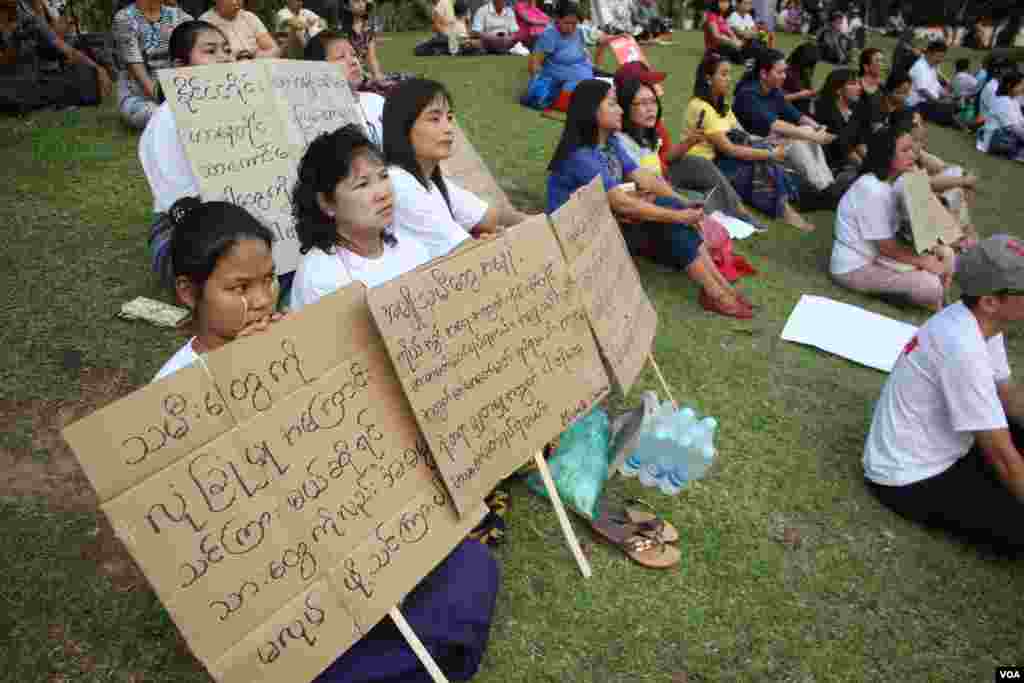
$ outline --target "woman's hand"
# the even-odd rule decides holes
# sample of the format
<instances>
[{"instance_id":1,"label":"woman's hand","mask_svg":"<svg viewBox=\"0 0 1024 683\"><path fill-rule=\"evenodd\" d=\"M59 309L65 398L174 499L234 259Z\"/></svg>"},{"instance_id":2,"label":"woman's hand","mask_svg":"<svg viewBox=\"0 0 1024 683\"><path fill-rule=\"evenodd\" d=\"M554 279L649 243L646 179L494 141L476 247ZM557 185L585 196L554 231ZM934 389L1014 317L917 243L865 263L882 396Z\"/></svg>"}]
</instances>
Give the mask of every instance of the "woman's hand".
<instances>
[{"instance_id":1,"label":"woman's hand","mask_svg":"<svg viewBox=\"0 0 1024 683\"><path fill-rule=\"evenodd\" d=\"M691 148L698 145L703 144L708 142L708 139L704 131L700 129L693 129L688 132L686 137L683 141L683 145L687 148Z\"/></svg>"},{"instance_id":2,"label":"woman's hand","mask_svg":"<svg viewBox=\"0 0 1024 683\"><path fill-rule=\"evenodd\" d=\"M682 209L677 211L679 222L691 225L697 226L704 220L705 214L702 206L697 208L687 209Z\"/></svg>"},{"instance_id":3,"label":"woman's hand","mask_svg":"<svg viewBox=\"0 0 1024 683\"><path fill-rule=\"evenodd\" d=\"M941 278L944 277L949 269L949 266L938 257L931 254L927 254L921 258L919 265L921 269L934 274Z\"/></svg>"},{"instance_id":4,"label":"woman's hand","mask_svg":"<svg viewBox=\"0 0 1024 683\"><path fill-rule=\"evenodd\" d=\"M804 89L797 92L796 94L799 99L806 99L813 98L817 96L817 91L813 89Z\"/></svg>"}]
</instances>

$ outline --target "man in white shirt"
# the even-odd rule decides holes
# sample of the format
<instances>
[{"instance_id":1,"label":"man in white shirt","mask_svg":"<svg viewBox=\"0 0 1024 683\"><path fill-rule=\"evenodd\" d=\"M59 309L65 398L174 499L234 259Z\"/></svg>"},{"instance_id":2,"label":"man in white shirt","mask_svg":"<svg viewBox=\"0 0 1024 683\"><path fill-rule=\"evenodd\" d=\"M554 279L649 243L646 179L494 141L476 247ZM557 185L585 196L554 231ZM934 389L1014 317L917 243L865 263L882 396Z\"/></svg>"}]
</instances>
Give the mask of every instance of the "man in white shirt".
<instances>
[{"instance_id":1,"label":"man in white shirt","mask_svg":"<svg viewBox=\"0 0 1024 683\"><path fill-rule=\"evenodd\" d=\"M956 116L957 104L949 98L947 86L939 74L938 67L944 60L947 53L947 45L942 41L933 41L928 46L924 54L918 58L909 71L912 81L912 91L906 102L908 107L917 109L926 120L948 127L958 127L960 123Z\"/></svg>"},{"instance_id":2,"label":"man in white shirt","mask_svg":"<svg viewBox=\"0 0 1024 683\"><path fill-rule=\"evenodd\" d=\"M1024 391L1011 381L1003 334L1012 322L1024 320L1024 242L1007 235L997 235L986 239L960 256L955 276L963 295L962 301L948 307L929 319L906 345L882 391L864 449L863 463L867 485L882 503L908 519L947 530L1006 552L1024 551L1024 458L1017 444L1024 448L1024 432L1016 425L1024 423Z\"/></svg>"},{"instance_id":3,"label":"man in white shirt","mask_svg":"<svg viewBox=\"0 0 1024 683\"><path fill-rule=\"evenodd\" d=\"M517 43L515 36L518 31L518 25L512 5L504 0L491 0L480 7L475 13L470 34L472 38L479 38L484 49L489 53L508 54L510 49Z\"/></svg>"}]
</instances>

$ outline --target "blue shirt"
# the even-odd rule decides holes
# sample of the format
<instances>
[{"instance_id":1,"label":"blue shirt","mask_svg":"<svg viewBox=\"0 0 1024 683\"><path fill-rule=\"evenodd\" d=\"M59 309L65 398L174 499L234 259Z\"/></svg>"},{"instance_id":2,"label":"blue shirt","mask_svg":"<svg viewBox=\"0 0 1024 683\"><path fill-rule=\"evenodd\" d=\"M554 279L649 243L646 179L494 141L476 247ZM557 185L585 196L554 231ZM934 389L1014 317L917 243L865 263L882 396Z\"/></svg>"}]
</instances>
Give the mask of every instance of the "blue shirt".
<instances>
[{"instance_id":1,"label":"blue shirt","mask_svg":"<svg viewBox=\"0 0 1024 683\"><path fill-rule=\"evenodd\" d=\"M613 136L609 140L608 147L616 159L610 163L597 146L579 147L572 152L569 157L561 161L549 176L547 184L547 213L552 213L568 200L572 193L590 183L596 175L601 175L607 192L622 182L639 167L617 139Z\"/></svg>"},{"instance_id":2,"label":"blue shirt","mask_svg":"<svg viewBox=\"0 0 1024 683\"><path fill-rule=\"evenodd\" d=\"M546 54L540 74L564 85L567 90L572 90L579 81L594 78L593 66L585 49L582 33L578 28L572 36L563 36L554 24L550 24L538 37L533 48L533 54Z\"/></svg>"},{"instance_id":3,"label":"blue shirt","mask_svg":"<svg viewBox=\"0 0 1024 683\"><path fill-rule=\"evenodd\" d=\"M751 134L764 137L770 135L772 124L779 119L792 124L798 124L801 117L800 111L790 103L785 102L783 90L776 88L767 95L762 94L759 80L755 78L741 84L735 94L733 110L740 123Z\"/></svg>"}]
</instances>

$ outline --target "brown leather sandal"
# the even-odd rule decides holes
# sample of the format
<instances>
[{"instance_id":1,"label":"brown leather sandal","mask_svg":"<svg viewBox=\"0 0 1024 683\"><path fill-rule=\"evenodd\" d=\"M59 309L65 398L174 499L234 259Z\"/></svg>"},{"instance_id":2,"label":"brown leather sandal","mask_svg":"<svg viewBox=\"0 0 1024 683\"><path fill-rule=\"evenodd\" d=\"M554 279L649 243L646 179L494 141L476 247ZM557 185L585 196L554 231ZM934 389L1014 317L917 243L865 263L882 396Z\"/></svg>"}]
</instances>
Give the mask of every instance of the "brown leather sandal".
<instances>
[{"instance_id":1,"label":"brown leather sandal","mask_svg":"<svg viewBox=\"0 0 1024 683\"><path fill-rule=\"evenodd\" d=\"M678 548L668 545L659 537L652 538L639 532L638 525L627 522L623 524L605 515L598 519L591 521L591 527L601 538L618 547L633 561L648 568L667 569L679 563L681 559L681 554Z\"/></svg>"},{"instance_id":2,"label":"brown leather sandal","mask_svg":"<svg viewBox=\"0 0 1024 683\"><path fill-rule=\"evenodd\" d=\"M659 535L664 542L671 543L677 543L680 537L678 530L669 522L658 517L652 506L642 499L630 499L625 502L623 513L626 520L639 526L642 534L646 536ZM644 527L650 527L650 532Z\"/></svg>"}]
</instances>

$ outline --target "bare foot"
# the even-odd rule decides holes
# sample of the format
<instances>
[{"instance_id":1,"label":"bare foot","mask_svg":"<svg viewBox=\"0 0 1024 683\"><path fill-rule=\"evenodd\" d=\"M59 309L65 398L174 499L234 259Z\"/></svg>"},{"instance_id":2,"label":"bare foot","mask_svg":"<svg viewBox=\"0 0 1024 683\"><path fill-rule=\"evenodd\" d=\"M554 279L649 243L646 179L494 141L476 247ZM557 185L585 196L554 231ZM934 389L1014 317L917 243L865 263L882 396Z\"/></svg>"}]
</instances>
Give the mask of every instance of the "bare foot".
<instances>
[{"instance_id":1,"label":"bare foot","mask_svg":"<svg viewBox=\"0 0 1024 683\"><path fill-rule=\"evenodd\" d=\"M804 232L812 232L815 230L816 226L808 221L796 211L787 205L783 215L783 220L789 224Z\"/></svg>"}]
</instances>

